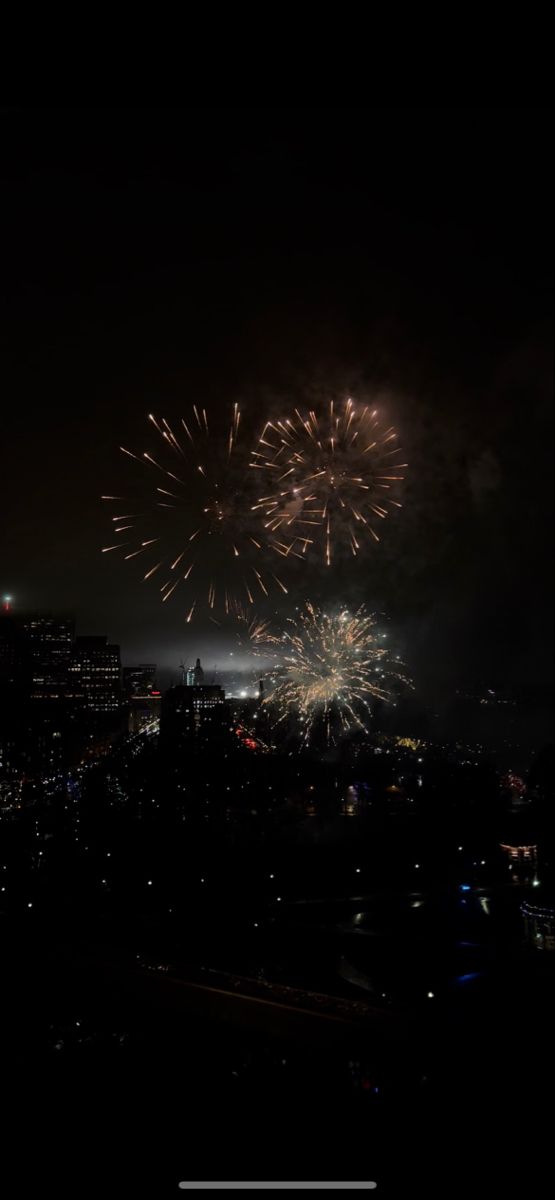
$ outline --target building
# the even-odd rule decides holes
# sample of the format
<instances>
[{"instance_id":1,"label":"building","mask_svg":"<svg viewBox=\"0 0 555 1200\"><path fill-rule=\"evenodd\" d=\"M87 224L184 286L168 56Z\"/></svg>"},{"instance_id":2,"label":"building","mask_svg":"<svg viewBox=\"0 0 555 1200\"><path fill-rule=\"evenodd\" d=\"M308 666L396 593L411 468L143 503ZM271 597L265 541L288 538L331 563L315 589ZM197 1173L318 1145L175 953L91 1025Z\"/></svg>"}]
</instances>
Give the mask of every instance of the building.
<instances>
[{"instance_id":1,"label":"building","mask_svg":"<svg viewBox=\"0 0 555 1200\"><path fill-rule=\"evenodd\" d=\"M500 847L507 857L510 866L524 868L536 867L538 859L538 849L537 844L521 845L514 845L502 843Z\"/></svg>"},{"instance_id":2,"label":"building","mask_svg":"<svg viewBox=\"0 0 555 1200\"><path fill-rule=\"evenodd\" d=\"M200 658L197 658L196 663L194 668L191 668L186 671L186 686L191 687L195 686L200 687L204 685L204 672L200 662Z\"/></svg>"},{"instance_id":3,"label":"building","mask_svg":"<svg viewBox=\"0 0 555 1200\"><path fill-rule=\"evenodd\" d=\"M526 842L514 841L499 844L508 864L508 870L512 883L516 885L533 883L536 878L538 863L538 845L530 839L526 839Z\"/></svg>"},{"instance_id":4,"label":"building","mask_svg":"<svg viewBox=\"0 0 555 1200\"><path fill-rule=\"evenodd\" d=\"M121 670L119 646L110 644L105 636L76 637L72 652L69 673L68 699L72 701L74 708L89 715L117 716L121 709Z\"/></svg>"},{"instance_id":5,"label":"building","mask_svg":"<svg viewBox=\"0 0 555 1200\"><path fill-rule=\"evenodd\" d=\"M531 904L525 901L520 908L524 921L525 937L530 946L540 950L555 951L555 906L551 901L540 904Z\"/></svg>"},{"instance_id":6,"label":"building","mask_svg":"<svg viewBox=\"0 0 555 1200\"><path fill-rule=\"evenodd\" d=\"M74 633L74 622L68 618L59 618L48 615L32 615L23 619L22 628L27 650L30 675L29 682L29 692L31 700L61 700L65 695L69 681L69 673Z\"/></svg>"},{"instance_id":7,"label":"building","mask_svg":"<svg viewBox=\"0 0 555 1200\"><path fill-rule=\"evenodd\" d=\"M156 685L156 664L140 664L135 667L128 667L123 669L123 689L124 701L127 707L127 732L134 735L147 731L160 718L161 694Z\"/></svg>"},{"instance_id":8,"label":"building","mask_svg":"<svg viewBox=\"0 0 555 1200\"><path fill-rule=\"evenodd\" d=\"M0 778L9 784L39 777L50 780L61 770L65 760L67 728L65 694L67 688L74 622L66 618L56 618L49 614L10 615L9 611L3 614L0 623Z\"/></svg>"},{"instance_id":9,"label":"building","mask_svg":"<svg viewBox=\"0 0 555 1200\"><path fill-rule=\"evenodd\" d=\"M133 736L147 731L156 732L155 722L159 721L161 706L161 695L159 691L153 690L149 696L136 696L127 702L127 732Z\"/></svg>"},{"instance_id":10,"label":"building","mask_svg":"<svg viewBox=\"0 0 555 1200\"><path fill-rule=\"evenodd\" d=\"M105 740L118 733L122 714L119 648L109 644L106 637L79 637L74 641L74 622L70 618L37 613L15 615L6 608L0 614L0 781L35 780L51 783L69 765L81 761L84 751L94 752L100 734Z\"/></svg>"},{"instance_id":11,"label":"building","mask_svg":"<svg viewBox=\"0 0 555 1200\"><path fill-rule=\"evenodd\" d=\"M135 735L147 730L160 716L161 694L156 685L156 664L140 664L123 668L123 700L127 707L127 727L128 733Z\"/></svg>"},{"instance_id":12,"label":"building","mask_svg":"<svg viewBox=\"0 0 555 1200\"><path fill-rule=\"evenodd\" d=\"M122 672L123 692L124 698L129 701L138 698L147 698L156 690L155 680L156 674L156 664L139 664L135 666L124 667Z\"/></svg>"},{"instance_id":13,"label":"building","mask_svg":"<svg viewBox=\"0 0 555 1200\"><path fill-rule=\"evenodd\" d=\"M167 753L176 756L221 748L228 742L231 717L223 689L217 685L196 685L176 685L167 691L162 699L160 722L160 746ZM201 666L198 659L195 671Z\"/></svg>"},{"instance_id":14,"label":"building","mask_svg":"<svg viewBox=\"0 0 555 1200\"><path fill-rule=\"evenodd\" d=\"M2 615L0 621L0 684L16 686L17 690L29 700L63 700L67 688L74 632L74 621L66 617L55 617L50 614L31 614L15 617L8 609Z\"/></svg>"},{"instance_id":15,"label":"building","mask_svg":"<svg viewBox=\"0 0 555 1200\"><path fill-rule=\"evenodd\" d=\"M28 654L25 638L18 622L14 619L9 609L4 608L0 614L0 704L10 696L13 688L23 692L26 684Z\"/></svg>"}]
</instances>

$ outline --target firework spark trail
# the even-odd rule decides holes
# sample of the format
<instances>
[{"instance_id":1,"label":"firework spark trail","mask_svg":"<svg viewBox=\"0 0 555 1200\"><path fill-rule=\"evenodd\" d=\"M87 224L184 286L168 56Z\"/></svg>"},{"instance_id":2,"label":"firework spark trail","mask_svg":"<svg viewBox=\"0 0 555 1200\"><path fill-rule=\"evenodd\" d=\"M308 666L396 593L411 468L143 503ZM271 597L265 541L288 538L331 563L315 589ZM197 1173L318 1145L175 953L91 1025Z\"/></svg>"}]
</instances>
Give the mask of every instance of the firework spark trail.
<instances>
[{"instance_id":1,"label":"firework spark trail","mask_svg":"<svg viewBox=\"0 0 555 1200\"><path fill-rule=\"evenodd\" d=\"M277 672L268 673L269 693L266 702L278 712L278 723L292 714L298 714L304 727L304 741L308 741L316 725L323 721L329 739L333 736L334 726L345 732L354 726L364 729L371 715L370 699L389 699L390 693L385 681L394 680L409 685L409 680L401 673L402 663L392 658L376 628L376 619L361 608L353 615L344 610L332 615L325 614L308 602L298 619L288 621L288 627L280 639L276 639L278 663Z\"/></svg>"},{"instance_id":2,"label":"firework spark trail","mask_svg":"<svg viewBox=\"0 0 555 1200\"><path fill-rule=\"evenodd\" d=\"M233 614L239 625L239 643L253 652L256 657L266 657L269 652L273 654L275 646L279 644L279 638L274 631L271 620L252 612L250 608L243 605L237 605Z\"/></svg>"},{"instance_id":3,"label":"firework spark trail","mask_svg":"<svg viewBox=\"0 0 555 1200\"><path fill-rule=\"evenodd\" d=\"M252 507L260 512L270 536L280 531L280 539L269 538L275 552L302 557L310 544L318 547L327 565L331 567L334 551L344 542L355 557L364 545L360 535L380 541L375 525L389 514L390 506L401 507L400 503L387 493L405 477L398 473L408 465L398 459L401 453L393 427L382 429L377 411L356 405L348 398L343 405L334 406L334 401L319 415L313 410L304 416L296 408L292 417L267 422L251 457L251 469L265 472L271 485ZM311 537L306 535L310 525Z\"/></svg>"},{"instance_id":4,"label":"firework spark trail","mask_svg":"<svg viewBox=\"0 0 555 1200\"><path fill-rule=\"evenodd\" d=\"M147 582L160 570L163 583L159 590L163 604L173 595L184 600L186 620L201 609L232 615L239 604L254 604L254 593L268 597L275 590L287 595L287 588L277 573L266 568L266 560L270 555L270 539L262 535L254 505L253 480L248 468L250 453L240 440L241 410L235 403L225 428L198 404L178 423L149 414L150 427L158 440L157 450L136 452L120 446L130 471L135 470L134 500L106 494L101 498L117 507L111 534L122 535L122 540L103 547L103 553L125 548L126 561L144 554L142 578Z\"/></svg>"}]
</instances>

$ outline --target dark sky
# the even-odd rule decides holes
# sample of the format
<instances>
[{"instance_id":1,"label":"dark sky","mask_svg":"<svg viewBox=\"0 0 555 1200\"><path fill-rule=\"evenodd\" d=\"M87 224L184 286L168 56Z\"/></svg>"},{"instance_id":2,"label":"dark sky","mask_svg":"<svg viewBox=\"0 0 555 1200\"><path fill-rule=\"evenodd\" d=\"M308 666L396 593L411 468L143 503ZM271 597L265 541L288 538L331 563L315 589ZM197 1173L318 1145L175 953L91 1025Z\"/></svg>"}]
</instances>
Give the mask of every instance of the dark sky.
<instances>
[{"instance_id":1,"label":"dark sky","mask_svg":"<svg viewBox=\"0 0 555 1200\"><path fill-rule=\"evenodd\" d=\"M214 405L236 399L262 407L312 387L386 396L410 462L402 513L391 520L380 547L350 577L302 580L298 597L362 599L389 612L393 634L421 685L472 678L512 684L549 682L552 670L552 370L549 224L552 206L548 114L538 109L314 109L60 110L4 109L1 113L1 255L2 533L0 587L15 594L18 606L74 611L81 631L105 632L122 644L124 660L147 656L170 664L189 652L201 637L184 627L181 607L161 606L126 565L99 553L107 528L98 495L113 488L120 466L116 447L139 438L148 410L174 414L196 397Z\"/></svg>"}]
</instances>

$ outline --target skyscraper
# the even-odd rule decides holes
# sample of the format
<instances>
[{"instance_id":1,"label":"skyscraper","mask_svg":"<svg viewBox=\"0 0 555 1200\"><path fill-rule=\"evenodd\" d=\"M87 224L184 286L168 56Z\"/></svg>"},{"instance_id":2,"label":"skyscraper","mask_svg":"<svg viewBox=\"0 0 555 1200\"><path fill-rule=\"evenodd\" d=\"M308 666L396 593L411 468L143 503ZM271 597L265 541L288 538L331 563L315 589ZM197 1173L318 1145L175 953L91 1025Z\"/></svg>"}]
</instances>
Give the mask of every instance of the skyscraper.
<instances>
[{"instance_id":1,"label":"skyscraper","mask_svg":"<svg viewBox=\"0 0 555 1200\"><path fill-rule=\"evenodd\" d=\"M123 694L125 699L130 700L137 698L144 698L150 696L154 690L156 671L156 664L138 664L138 665L124 667L122 672L123 684Z\"/></svg>"},{"instance_id":2,"label":"skyscraper","mask_svg":"<svg viewBox=\"0 0 555 1200\"><path fill-rule=\"evenodd\" d=\"M204 671L201 665L200 658L197 658L196 663L194 668L190 668L186 673L186 685L189 687L202 687L204 684Z\"/></svg>"},{"instance_id":3,"label":"skyscraper","mask_svg":"<svg viewBox=\"0 0 555 1200\"><path fill-rule=\"evenodd\" d=\"M33 614L15 617L3 613L0 631L0 675L2 684L0 709L0 774L31 778L52 776L60 769L68 750L66 699L74 622L66 618L56 618L49 614Z\"/></svg>"},{"instance_id":4,"label":"skyscraper","mask_svg":"<svg viewBox=\"0 0 555 1200\"><path fill-rule=\"evenodd\" d=\"M204 750L221 748L225 743L229 733L230 713L223 689L216 685L206 685L202 683L174 686L166 692L162 700L160 724L160 746L168 753L176 755ZM188 675L195 679L204 679L204 674L198 658L196 666Z\"/></svg>"},{"instance_id":5,"label":"skyscraper","mask_svg":"<svg viewBox=\"0 0 555 1200\"><path fill-rule=\"evenodd\" d=\"M28 655L26 641L19 625L10 613L5 607L0 614L0 704L10 702L10 691L15 688L23 690L26 673Z\"/></svg>"},{"instance_id":6,"label":"skyscraper","mask_svg":"<svg viewBox=\"0 0 555 1200\"><path fill-rule=\"evenodd\" d=\"M24 618L22 624L28 654L30 675L29 682L29 692L31 700L60 700L65 694L68 686L74 624L71 619L37 614Z\"/></svg>"},{"instance_id":7,"label":"skyscraper","mask_svg":"<svg viewBox=\"0 0 555 1200\"><path fill-rule=\"evenodd\" d=\"M156 664L140 664L136 666L123 668L123 698L127 708L127 729L130 734L138 734L152 724L160 715L161 693L155 686Z\"/></svg>"},{"instance_id":8,"label":"skyscraper","mask_svg":"<svg viewBox=\"0 0 555 1200\"><path fill-rule=\"evenodd\" d=\"M121 671L119 646L108 644L106 636L77 637L74 644L69 670L70 683L68 693L76 708L91 714L117 715L121 707Z\"/></svg>"}]
</instances>

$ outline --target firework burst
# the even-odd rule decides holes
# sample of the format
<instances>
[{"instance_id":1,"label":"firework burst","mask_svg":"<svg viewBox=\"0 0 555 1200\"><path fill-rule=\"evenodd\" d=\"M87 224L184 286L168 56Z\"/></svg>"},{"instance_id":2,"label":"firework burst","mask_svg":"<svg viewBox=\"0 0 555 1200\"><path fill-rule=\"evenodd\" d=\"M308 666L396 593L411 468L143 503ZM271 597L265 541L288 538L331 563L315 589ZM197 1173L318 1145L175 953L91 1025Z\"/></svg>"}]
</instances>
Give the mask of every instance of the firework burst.
<instances>
[{"instance_id":1,"label":"firework burst","mask_svg":"<svg viewBox=\"0 0 555 1200\"><path fill-rule=\"evenodd\" d=\"M308 602L297 620L289 620L287 629L279 641L277 671L268 674L270 692L266 701L278 711L278 721L283 721L291 714L298 714L304 727L304 740L308 741L316 725L323 722L328 739L333 739L335 729L344 732L354 727L365 728L371 715L370 700L390 698L389 681L410 683L402 673L402 666L398 659L392 659L376 629L376 619L361 608L352 616L345 610L333 615L325 614Z\"/></svg>"},{"instance_id":2,"label":"firework burst","mask_svg":"<svg viewBox=\"0 0 555 1200\"><path fill-rule=\"evenodd\" d=\"M239 626L238 638L241 646L249 650L257 657L267 657L268 653L273 653L275 646L279 645L280 640L274 630L271 620L252 612L248 606L240 605L235 609L234 616Z\"/></svg>"},{"instance_id":3,"label":"firework burst","mask_svg":"<svg viewBox=\"0 0 555 1200\"><path fill-rule=\"evenodd\" d=\"M303 557L314 547L330 566L334 551L345 545L355 557L368 540L380 541L377 529L393 507L402 507L390 493L403 477L399 472L408 464L401 462L397 434L393 427L382 427L377 411L369 406L358 406L348 398L343 405L331 403L320 415L311 409L304 415L296 408L292 416L267 422L249 464L265 485L254 506L263 518L264 529L275 552L283 556Z\"/></svg>"},{"instance_id":4,"label":"firework burst","mask_svg":"<svg viewBox=\"0 0 555 1200\"><path fill-rule=\"evenodd\" d=\"M266 566L267 539L261 535L253 508L248 453L240 438L241 412L236 404L225 428L209 419L206 409L193 405L191 412L172 427L165 418L148 415L151 429L158 441L157 449L137 453L124 447L119 447L129 466L136 464L135 482L126 496L102 496L103 500L116 505L116 515L112 516L114 539L102 552L121 551L125 559L141 564L143 580L158 588L162 603L175 594L182 599L187 622L199 609L207 607L211 615L234 615L244 605L254 605L255 597L288 592L283 580Z\"/></svg>"}]
</instances>

